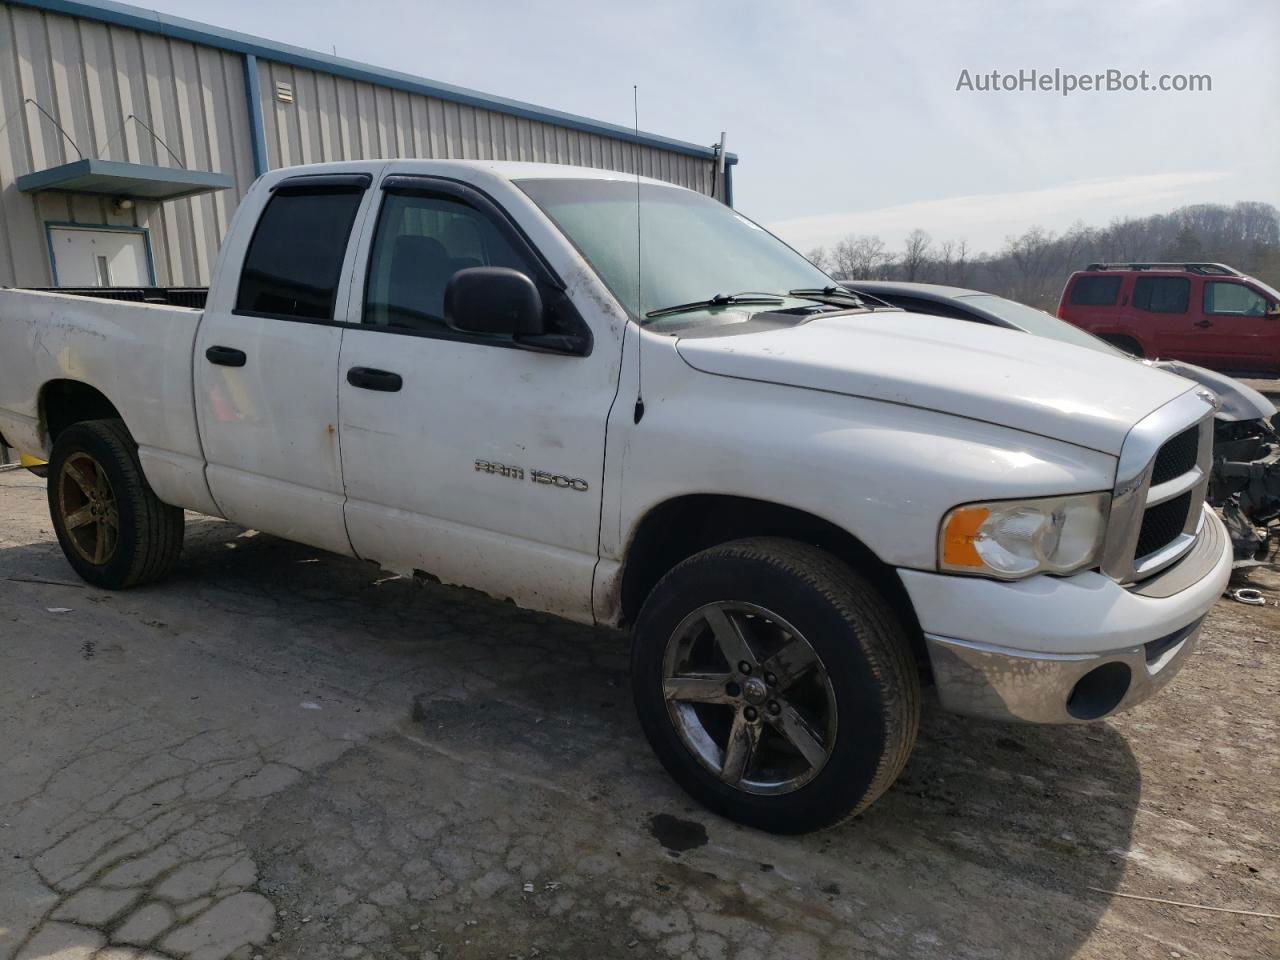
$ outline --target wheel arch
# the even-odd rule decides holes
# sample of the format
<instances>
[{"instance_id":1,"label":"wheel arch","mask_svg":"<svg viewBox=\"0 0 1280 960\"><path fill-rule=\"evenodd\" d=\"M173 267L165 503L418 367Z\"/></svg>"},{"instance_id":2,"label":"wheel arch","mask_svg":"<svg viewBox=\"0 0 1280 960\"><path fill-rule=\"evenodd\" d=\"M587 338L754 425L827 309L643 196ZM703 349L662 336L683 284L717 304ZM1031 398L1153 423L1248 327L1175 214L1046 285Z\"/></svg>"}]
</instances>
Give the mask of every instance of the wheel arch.
<instances>
[{"instance_id":1,"label":"wheel arch","mask_svg":"<svg viewBox=\"0 0 1280 960\"><path fill-rule=\"evenodd\" d=\"M675 497L652 507L634 527L623 562L618 598L620 626L633 624L647 596L665 573L689 556L719 544L748 537L775 536L807 543L827 551L867 578L878 590L899 617L910 639L918 665L927 673L927 655L922 632L908 594L895 569L884 562L856 536L834 523L807 511L774 502L721 494L692 494Z\"/></svg>"},{"instance_id":2,"label":"wheel arch","mask_svg":"<svg viewBox=\"0 0 1280 960\"><path fill-rule=\"evenodd\" d=\"M51 449L59 434L76 423L101 419L123 419L117 407L98 389L82 381L70 379L55 379L44 384L40 391L39 404L39 419L40 429Z\"/></svg>"}]
</instances>

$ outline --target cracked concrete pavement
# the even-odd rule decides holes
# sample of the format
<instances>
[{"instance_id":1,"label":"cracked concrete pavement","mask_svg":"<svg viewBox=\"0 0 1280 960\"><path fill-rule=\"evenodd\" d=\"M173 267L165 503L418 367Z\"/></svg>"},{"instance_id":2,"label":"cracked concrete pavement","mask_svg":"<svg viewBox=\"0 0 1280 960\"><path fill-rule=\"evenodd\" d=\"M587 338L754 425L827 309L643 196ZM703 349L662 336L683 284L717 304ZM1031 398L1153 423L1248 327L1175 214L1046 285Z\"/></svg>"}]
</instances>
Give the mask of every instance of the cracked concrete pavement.
<instances>
[{"instance_id":1,"label":"cracked concrete pavement","mask_svg":"<svg viewBox=\"0 0 1280 960\"><path fill-rule=\"evenodd\" d=\"M1208 621L1203 649L1163 697L1118 720L1090 727L1032 728L969 722L927 709L919 747L901 780L871 811L839 829L800 838L769 837L720 820L693 805L665 776L640 735L628 700L625 637L555 621L468 592L386 578L372 567L206 519L190 518L183 562L170 582L125 594L100 592L75 581L51 535L40 481L11 470L0 481L0 960L368 958L899 958L1254 958L1280 955L1280 921L1117 898L1110 891L1280 914L1276 706L1280 685L1280 612L1223 602ZM1280 577L1264 572L1258 582L1274 599Z\"/></svg>"}]
</instances>

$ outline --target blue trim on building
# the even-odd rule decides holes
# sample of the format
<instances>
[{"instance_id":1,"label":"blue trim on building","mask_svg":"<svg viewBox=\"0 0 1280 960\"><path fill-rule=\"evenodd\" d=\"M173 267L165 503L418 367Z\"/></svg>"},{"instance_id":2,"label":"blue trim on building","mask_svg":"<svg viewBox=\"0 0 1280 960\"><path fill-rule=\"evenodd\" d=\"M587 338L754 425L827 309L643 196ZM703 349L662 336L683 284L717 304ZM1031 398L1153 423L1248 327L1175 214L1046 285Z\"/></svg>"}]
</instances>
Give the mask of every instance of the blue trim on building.
<instances>
[{"instance_id":1,"label":"blue trim on building","mask_svg":"<svg viewBox=\"0 0 1280 960\"><path fill-rule=\"evenodd\" d=\"M255 176L260 176L267 172L269 168L260 85L256 55L246 52L243 57L245 91L250 128L252 152Z\"/></svg>"},{"instance_id":2,"label":"blue trim on building","mask_svg":"<svg viewBox=\"0 0 1280 960\"><path fill-rule=\"evenodd\" d=\"M35 192L43 190L122 196L158 202L233 187L235 181L230 175L196 170L84 158L79 160L19 176L14 182L20 192Z\"/></svg>"},{"instance_id":3,"label":"blue trim on building","mask_svg":"<svg viewBox=\"0 0 1280 960\"><path fill-rule=\"evenodd\" d=\"M52 229L76 229L92 231L102 231L125 232L140 234L143 238L149 281L146 285L154 286L156 282L154 264L149 229L144 227L112 224L92 224L58 221L44 221L52 282L53 287L58 287L56 260L52 236Z\"/></svg>"},{"instance_id":4,"label":"blue trim on building","mask_svg":"<svg viewBox=\"0 0 1280 960\"><path fill-rule=\"evenodd\" d=\"M106 0L4 0L6 2L54 13L107 23L364 82L384 86L654 148L705 159L714 159L715 148L641 132L638 136L633 129L414 76L206 25L193 21ZM726 154L727 163L737 162L736 154Z\"/></svg>"}]
</instances>

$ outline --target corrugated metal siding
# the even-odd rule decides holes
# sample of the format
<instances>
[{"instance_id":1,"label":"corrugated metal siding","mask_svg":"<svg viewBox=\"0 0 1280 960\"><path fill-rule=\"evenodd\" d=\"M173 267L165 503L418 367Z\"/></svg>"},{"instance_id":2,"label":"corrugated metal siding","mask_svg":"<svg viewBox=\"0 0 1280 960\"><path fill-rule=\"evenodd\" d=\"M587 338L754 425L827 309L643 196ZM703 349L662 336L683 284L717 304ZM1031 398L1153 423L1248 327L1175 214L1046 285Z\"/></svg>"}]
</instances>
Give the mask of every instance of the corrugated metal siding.
<instances>
[{"instance_id":1,"label":"corrugated metal siding","mask_svg":"<svg viewBox=\"0 0 1280 960\"><path fill-rule=\"evenodd\" d=\"M0 5L0 121L8 119L0 144L0 284L34 286L52 283L44 222L140 226L148 229L158 283L166 285L207 285L212 265L236 204L253 180L242 62L238 55L145 33L10 5ZM236 179L236 189L162 204L140 203L131 211L115 213L110 198L55 193L21 194L13 185L17 176L77 159L76 151L47 119L23 98L35 100L63 126L85 156L165 166L180 166L141 125L125 119L134 114L155 131L186 167L228 173Z\"/></svg>"},{"instance_id":2,"label":"corrugated metal siding","mask_svg":"<svg viewBox=\"0 0 1280 960\"><path fill-rule=\"evenodd\" d=\"M273 168L314 162L383 158L439 158L515 160L566 163L632 173L639 162L641 174L710 193L715 165L707 160L479 108L260 59L258 63L269 162ZM277 82L287 82L293 89L293 103L280 102L275 95Z\"/></svg>"},{"instance_id":3,"label":"corrugated metal siding","mask_svg":"<svg viewBox=\"0 0 1280 960\"><path fill-rule=\"evenodd\" d=\"M0 2L0 123L8 122L0 136L0 285L43 286L52 284L46 222L137 226L147 228L158 285L208 285L220 242L238 202L255 178L242 55L147 32ZM395 157L531 160L574 164L644 174L709 194L714 174L711 160L400 90L261 59L258 64L269 166L274 167L329 160ZM231 173L235 189L162 204L140 202L132 211L114 212L110 198L54 193L22 194L13 186L16 177L77 159L75 148L25 98L34 100L57 120L87 157ZM280 103L274 95L277 80L293 85L293 103ZM125 121L132 113L153 130L179 161L139 123Z\"/></svg>"}]
</instances>

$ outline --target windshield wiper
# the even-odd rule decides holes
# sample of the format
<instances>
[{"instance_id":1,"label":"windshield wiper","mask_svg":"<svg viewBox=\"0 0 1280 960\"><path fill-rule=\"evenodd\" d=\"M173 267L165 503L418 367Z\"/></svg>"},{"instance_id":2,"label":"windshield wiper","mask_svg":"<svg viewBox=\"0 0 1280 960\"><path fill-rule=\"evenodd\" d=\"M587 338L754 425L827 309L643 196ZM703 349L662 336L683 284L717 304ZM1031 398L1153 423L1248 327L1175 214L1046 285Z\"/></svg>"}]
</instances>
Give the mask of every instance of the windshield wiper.
<instances>
[{"instance_id":1,"label":"windshield wiper","mask_svg":"<svg viewBox=\"0 0 1280 960\"><path fill-rule=\"evenodd\" d=\"M783 295L748 291L734 294L717 294L708 299L670 306L647 312L644 316L649 319L718 306L724 306L737 304L752 305L781 303L785 299Z\"/></svg>"},{"instance_id":2,"label":"windshield wiper","mask_svg":"<svg viewBox=\"0 0 1280 960\"><path fill-rule=\"evenodd\" d=\"M858 306L865 306L866 304L862 297L855 293L844 288L836 286L830 286L822 288L802 288L789 291L790 296L816 300L820 302L830 302L834 301L851 303Z\"/></svg>"}]
</instances>

